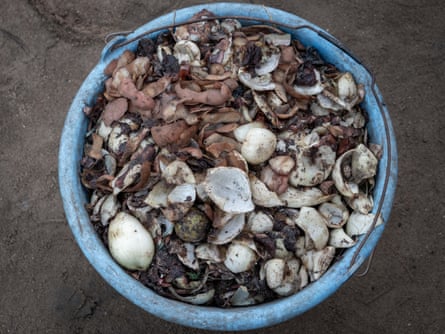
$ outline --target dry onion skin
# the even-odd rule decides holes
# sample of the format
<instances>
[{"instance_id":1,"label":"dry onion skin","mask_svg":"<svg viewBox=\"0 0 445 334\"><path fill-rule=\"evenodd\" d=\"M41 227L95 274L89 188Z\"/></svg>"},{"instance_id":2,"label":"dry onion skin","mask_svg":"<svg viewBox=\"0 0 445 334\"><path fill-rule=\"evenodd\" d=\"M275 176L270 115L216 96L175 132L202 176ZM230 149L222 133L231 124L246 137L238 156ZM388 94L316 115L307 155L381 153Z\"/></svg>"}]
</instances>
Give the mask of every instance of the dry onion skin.
<instances>
[{"instance_id":1,"label":"dry onion skin","mask_svg":"<svg viewBox=\"0 0 445 334\"><path fill-rule=\"evenodd\" d=\"M359 106L365 94L363 85L356 83L351 73L341 71L321 58L316 49L303 45L285 32L263 25L243 26L234 19L209 20L177 27L174 31L161 33L156 39L140 39L136 52L127 51L107 65L105 88L94 105L85 108L89 123L81 166L81 182L91 192L87 209L93 226L107 247L112 246L112 257L133 277L162 296L193 304L227 307L254 305L294 294L324 274L345 249L354 245L359 234L365 233L372 226L373 189L381 147L367 142L367 113ZM210 11L204 10L194 15L193 19L215 16ZM118 219L120 230L112 229Z\"/></svg>"}]
</instances>

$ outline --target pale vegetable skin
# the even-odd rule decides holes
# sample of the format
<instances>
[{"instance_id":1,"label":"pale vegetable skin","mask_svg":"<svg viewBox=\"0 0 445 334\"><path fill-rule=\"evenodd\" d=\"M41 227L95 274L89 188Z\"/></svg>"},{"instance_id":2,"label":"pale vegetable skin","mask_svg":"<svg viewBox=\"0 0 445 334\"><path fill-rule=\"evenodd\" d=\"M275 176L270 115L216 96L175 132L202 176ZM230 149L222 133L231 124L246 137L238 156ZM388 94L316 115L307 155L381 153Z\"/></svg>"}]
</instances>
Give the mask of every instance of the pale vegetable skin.
<instances>
[{"instance_id":1,"label":"pale vegetable skin","mask_svg":"<svg viewBox=\"0 0 445 334\"><path fill-rule=\"evenodd\" d=\"M129 64L126 67L130 74L132 79L135 81L137 78L146 74L150 66L150 60L146 57L138 57L133 61Z\"/></svg>"},{"instance_id":2,"label":"pale vegetable skin","mask_svg":"<svg viewBox=\"0 0 445 334\"><path fill-rule=\"evenodd\" d=\"M337 204L329 202L324 202L326 203L321 204L319 208L319 212L326 220L329 227L334 228L340 228L345 224L349 217L349 212L345 206L341 204Z\"/></svg>"},{"instance_id":3,"label":"pale vegetable skin","mask_svg":"<svg viewBox=\"0 0 445 334\"><path fill-rule=\"evenodd\" d=\"M256 261L256 256L253 250L246 246L238 243L232 243L228 248L224 264L231 272L236 273L240 273L248 270L252 268Z\"/></svg>"},{"instance_id":4,"label":"pale vegetable skin","mask_svg":"<svg viewBox=\"0 0 445 334\"><path fill-rule=\"evenodd\" d=\"M191 184L195 184L196 182L193 172L187 164L179 160L175 160L166 167L161 176L170 184L174 184L178 185L186 183Z\"/></svg>"},{"instance_id":5,"label":"pale vegetable skin","mask_svg":"<svg viewBox=\"0 0 445 334\"><path fill-rule=\"evenodd\" d=\"M112 73L115 74L115 72L121 68L126 66L132 62L135 58L135 54L132 52L128 50L127 50L122 53L122 54L117 60L115 67Z\"/></svg>"},{"instance_id":6,"label":"pale vegetable skin","mask_svg":"<svg viewBox=\"0 0 445 334\"><path fill-rule=\"evenodd\" d=\"M286 155L282 156L278 156L273 158L269 160L269 164L274 171L280 175L288 175L292 170L295 166L295 161L289 156Z\"/></svg>"},{"instance_id":7,"label":"pale vegetable skin","mask_svg":"<svg viewBox=\"0 0 445 334\"><path fill-rule=\"evenodd\" d=\"M327 227L327 223L323 216L315 209L311 207L302 207L299 216L295 222L300 228L304 230L306 235L311 239L316 249L320 250L326 246L328 242L329 236L329 232Z\"/></svg>"},{"instance_id":8,"label":"pale vegetable skin","mask_svg":"<svg viewBox=\"0 0 445 334\"><path fill-rule=\"evenodd\" d=\"M252 211L254 209L254 205L252 201L252 196L247 175L243 171L238 168L230 167L219 167L217 168L209 169L204 183L205 191L211 200L223 211L227 213L243 213Z\"/></svg>"},{"instance_id":9,"label":"pale vegetable skin","mask_svg":"<svg viewBox=\"0 0 445 334\"><path fill-rule=\"evenodd\" d=\"M110 126L106 125L102 118L101 120L99 120L96 131L97 134L101 136L104 140L105 141L107 141L110 134L113 128Z\"/></svg>"},{"instance_id":10,"label":"pale vegetable skin","mask_svg":"<svg viewBox=\"0 0 445 334\"><path fill-rule=\"evenodd\" d=\"M309 285L309 275L307 269L304 265L301 265L299 272L300 284L300 289L304 288L308 283Z\"/></svg>"},{"instance_id":11,"label":"pale vegetable skin","mask_svg":"<svg viewBox=\"0 0 445 334\"><path fill-rule=\"evenodd\" d=\"M147 270L151 263L155 252L155 249L152 237L148 231L142 225L136 217L124 212L119 212L116 216L110 223L108 234L108 241L110 253L117 262L126 269L133 270Z\"/></svg>"},{"instance_id":12,"label":"pale vegetable skin","mask_svg":"<svg viewBox=\"0 0 445 334\"><path fill-rule=\"evenodd\" d=\"M277 142L276 136L269 130L261 128L251 128L248 132L244 141L241 148L241 153L248 162L252 164L259 164L269 159L273 154L275 150Z\"/></svg>"},{"instance_id":13,"label":"pale vegetable skin","mask_svg":"<svg viewBox=\"0 0 445 334\"><path fill-rule=\"evenodd\" d=\"M245 286L240 286L233 295L231 299L230 300L231 305L236 306L246 306L256 304L256 300L254 298L250 297L250 294L248 290Z\"/></svg>"},{"instance_id":14,"label":"pale vegetable skin","mask_svg":"<svg viewBox=\"0 0 445 334\"><path fill-rule=\"evenodd\" d=\"M134 183L140 175L142 165L134 163L134 161L130 161L125 165L123 167L116 177L112 180L111 185L113 189L113 195L117 195L125 189Z\"/></svg>"},{"instance_id":15,"label":"pale vegetable skin","mask_svg":"<svg viewBox=\"0 0 445 334\"><path fill-rule=\"evenodd\" d=\"M251 122L242 125L236 128L233 132L233 133L235 137L239 142L243 142L246 138L247 134L250 130L250 129L257 128L265 128L265 126L263 122Z\"/></svg>"},{"instance_id":16,"label":"pale vegetable skin","mask_svg":"<svg viewBox=\"0 0 445 334\"><path fill-rule=\"evenodd\" d=\"M252 78L251 74L240 69L239 73L238 74L239 81L245 85L253 90L258 91L267 91L275 89L275 83L271 81L271 76L269 75L257 76L253 78Z\"/></svg>"},{"instance_id":17,"label":"pale vegetable skin","mask_svg":"<svg viewBox=\"0 0 445 334\"><path fill-rule=\"evenodd\" d=\"M319 250L313 250L309 251L305 254L301 258L305 267L307 268L309 276L312 281L318 280L326 271L334 258L335 252L335 247L328 246L323 249Z\"/></svg>"},{"instance_id":18,"label":"pale vegetable skin","mask_svg":"<svg viewBox=\"0 0 445 334\"><path fill-rule=\"evenodd\" d=\"M304 206L314 206L330 200L334 195L324 195L321 190L315 187L309 188L300 189L289 187L284 193L280 195L280 199L284 202L286 206L293 208L300 208Z\"/></svg>"},{"instance_id":19,"label":"pale vegetable skin","mask_svg":"<svg viewBox=\"0 0 445 334\"><path fill-rule=\"evenodd\" d=\"M243 229L245 225L245 214L238 214L229 220L225 225L218 229L210 233L208 237L208 242L214 244L220 245L228 243L237 237Z\"/></svg>"},{"instance_id":20,"label":"pale vegetable skin","mask_svg":"<svg viewBox=\"0 0 445 334\"><path fill-rule=\"evenodd\" d=\"M319 99L319 103L323 105L324 107L329 108L333 107L337 110L344 109L351 111L354 106L361 102L365 94L364 87L362 84L356 85L350 73L345 73L337 80L337 94L332 93L330 90L323 90L322 94L326 97L322 99ZM320 93L319 96L323 96Z\"/></svg>"},{"instance_id":21,"label":"pale vegetable skin","mask_svg":"<svg viewBox=\"0 0 445 334\"><path fill-rule=\"evenodd\" d=\"M272 231L273 229L273 221L271 217L263 212L259 211L260 212L254 212L249 215L247 226L248 230L254 233L262 233L268 231Z\"/></svg>"},{"instance_id":22,"label":"pale vegetable skin","mask_svg":"<svg viewBox=\"0 0 445 334\"><path fill-rule=\"evenodd\" d=\"M192 203L195 201L196 195L195 186L194 184L184 183L185 184L178 185L169 193L167 199L169 204L182 203Z\"/></svg>"},{"instance_id":23,"label":"pale vegetable skin","mask_svg":"<svg viewBox=\"0 0 445 334\"><path fill-rule=\"evenodd\" d=\"M361 192L355 197L353 198L347 198L346 201L350 208L351 207L353 211L357 211L363 214L367 214L372 210L373 206L373 201L372 196L368 196Z\"/></svg>"},{"instance_id":24,"label":"pale vegetable skin","mask_svg":"<svg viewBox=\"0 0 445 334\"><path fill-rule=\"evenodd\" d=\"M285 262L284 260L280 259L272 259L265 263L266 281L268 286L272 289L278 288L282 283L284 274Z\"/></svg>"},{"instance_id":25,"label":"pale vegetable skin","mask_svg":"<svg viewBox=\"0 0 445 334\"><path fill-rule=\"evenodd\" d=\"M347 223L345 227L346 233L350 236L354 236L364 234L370 229L372 225L375 218L375 215L371 213L367 214L362 214L358 212L353 212L350 216ZM383 223L383 219L379 215L376 222L376 226L377 226Z\"/></svg>"},{"instance_id":26,"label":"pale vegetable skin","mask_svg":"<svg viewBox=\"0 0 445 334\"><path fill-rule=\"evenodd\" d=\"M127 68L123 67L124 68L120 68L114 72L113 77L109 79L108 84L107 90L108 90L114 94L117 94L116 97L119 97L120 95L118 91L119 87L124 79L128 79L131 80L131 75Z\"/></svg>"},{"instance_id":27,"label":"pale vegetable skin","mask_svg":"<svg viewBox=\"0 0 445 334\"><path fill-rule=\"evenodd\" d=\"M343 100L346 101L350 101L357 96L357 87L351 73L347 72L346 71L338 80L337 86L338 92L338 97Z\"/></svg>"},{"instance_id":28,"label":"pale vegetable skin","mask_svg":"<svg viewBox=\"0 0 445 334\"><path fill-rule=\"evenodd\" d=\"M107 144L109 152L118 155L120 147L124 145L126 145L129 140L129 136L128 135L124 133L123 128L120 124L115 124L112 128L108 127L105 124L98 129L101 130L105 133L99 135L106 135L106 136L108 140Z\"/></svg>"},{"instance_id":29,"label":"pale vegetable skin","mask_svg":"<svg viewBox=\"0 0 445 334\"><path fill-rule=\"evenodd\" d=\"M277 110L277 109L273 107L268 103L267 99L266 94L262 94L258 93L253 90L252 93L254 100L255 103L262 112L266 117L271 124L275 127L281 127L280 120L279 122L278 116L274 109Z\"/></svg>"},{"instance_id":30,"label":"pale vegetable skin","mask_svg":"<svg viewBox=\"0 0 445 334\"><path fill-rule=\"evenodd\" d=\"M156 184L152 189L144 200L144 204L145 203L154 208L166 207L168 204L168 195L172 188L172 187L162 180Z\"/></svg>"},{"instance_id":31,"label":"pale vegetable skin","mask_svg":"<svg viewBox=\"0 0 445 334\"><path fill-rule=\"evenodd\" d=\"M351 163L352 167L352 175L356 183L360 183L365 179L372 177L376 174L378 161L372 152L363 144L359 144L352 155L352 159Z\"/></svg>"},{"instance_id":32,"label":"pale vegetable skin","mask_svg":"<svg viewBox=\"0 0 445 334\"><path fill-rule=\"evenodd\" d=\"M325 180L330 174L335 162L336 154L328 145L321 145L317 150L315 157L307 154L303 149L298 155L296 160L297 164L295 171L291 173L289 181L292 186L314 186L319 184Z\"/></svg>"},{"instance_id":33,"label":"pale vegetable skin","mask_svg":"<svg viewBox=\"0 0 445 334\"><path fill-rule=\"evenodd\" d=\"M255 69L256 74L260 76L265 75L272 72L278 67L280 58L280 53L274 53L265 59L265 61L260 64Z\"/></svg>"},{"instance_id":34,"label":"pale vegetable skin","mask_svg":"<svg viewBox=\"0 0 445 334\"><path fill-rule=\"evenodd\" d=\"M196 257L199 259L208 260L212 262L218 263L222 263L224 260L224 256L223 251L220 250L219 246L213 244L201 243L200 245L196 247L195 252Z\"/></svg>"},{"instance_id":35,"label":"pale vegetable skin","mask_svg":"<svg viewBox=\"0 0 445 334\"><path fill-rule=\"evenodd\" d=\"M301 284L301 280L299 274L300 264L298 260L294 258L290 258L290 259L286 261L282 259L277 258L267 261L264 267L265 273L266 282L269 287L279 295L284 296L288 296L295 293L299 290Z\"/></svg>"},{"instance_id":36,"label":"pale vegetable skin","mask_svg":"<svg viewBox=\"0 0 445 334\"><path fill-rule=\"evenodd\" d=\"M312 86L300 86L296 85L292 87L297 93L302 95L309 96L318 94L322 92L324 88L324 86L321 82L320 72L314 69L314 71L316 79L316 83Z\"/></svg>"},{"instance_id":37,"label":"pale vegetable skin","mask_svg":"<svg viewBox=\"0 0 445 334\"><path fill-rule=\"evenodd\" d=\"M289 46L291 42L291 35L286 33L282 34L283 33L272 33L264 35L265 41L270 44L277 46Z\"/></svg>"},{"instance_id":38,"label":"pale vegetable skin","mask_svg":"<svg viewBox=\"0 0 445 334\"><path fill-rule=\"evenodd\" d=\"M186 242L183 245L183 249L185 249L185 255L181 253L177 254L179 260L186 266L196 271L199 271L199 263L195 255L195 248L194 244Z\"/></svg>"},{"instance_id":39,"label":"pale vegetable skin","mask_svg":"<svg viewBox=\"0 0 445 334\"><path fill-rule=\"evenodd\" d=\"M281 175L277 173L269 166L265 166L262 170L260 176L261 181L272 191L279 195L283 193L287 190L288 186L289 177L286 175Z\"/></svg>"},{"instance_id":40,"label":"pale vegetable skin","mask_svg":"<svg viewBox=\"0 0 445 334\"><path fill-rule=\"evenodd\" d=\"M104 201L101 207L100 213L101 217L101 222L103 226L106 226L111 218L115 216L120 208L120 204L117 200L116 196L115 196L111 194L107 196L106 196Z\"/></svg>"},{"instance_id":41,"label":"pale vegetable skin","mask_svg":"<svg viewBox=\"0 0 445 334\"><path fill-rule=\"evenodd\" d=\"M357 147L346 152L337 159L332 174L332 178L338 191L344 196L347 197L352 198L357 196L359 192L358 185L364 180L372 177L376 175L378 160L368 148L364 144L359 144ZM347 180L342 171L345 165L350 165L351 175L350 180Z\"/></svg>"},{"instance_id":42,"label":"pale vegetable skin","mask_svg":"<svg viewBox=\"0 0 445 334\"><path fill-rule=\"evenodd\" d=\"M356 243L350 236L346 234L342 227L337 229L332 229L330 232L329 242L329 246L331 246L337 248L347 248L352 247Z\"/></svg>"},{"instance_id":43,"label":"pale vegetable skin","mask_svg":"<svg viewBox=\"0 0 445 334\"><path fill-rule=\"evenodd\" d=\"M181 40L176 43L174 47L173 54L178 60L178 64L190 64L195 66L199 66L199 61L201 57L200 50L198 46L193 42L185 40Z\"/></svg>"},{"instance_id":44,"label":"pale vegetable skin","mask_svg":"<svg viewBox=\"0 0 445 334\"><path fill-rule=\"evenodd\" d=\"M249 174L250 186L252 193L253 202L257 205L265 207L275 207L283 205L284 203L278 196L275 192L269 190L265 184L255 176L252 174Z\"/></svg>"},{"instance_id":45,"label":"pale vegetable skin","mask_svg":"<svg viewBox=\"0 0 445 334\"><path fill-rule=\"evenodd\" d=\"M295 293L300 289L301 283L301 279L299 274L300 264L299 260L295 259L296 258L291 258L286 261L286 263L283 280L281 285L273 290L280 296L287 296L291 295Z\"/></svg>"},{"instance_id":46,"label":"pale vegetable skin","mask_svg":"<svg viewBox=\"0 0 445 334\"><path fill-rule=\"evenodd\" d=\"M184 302L196 305L201 305L207 303L214 297L215 291L214 289L210 289L209 291L195 295L191 296L182 296L176 293L174 289L170 285L169 289L176 298Z\"/></svg>"}]
</instances>

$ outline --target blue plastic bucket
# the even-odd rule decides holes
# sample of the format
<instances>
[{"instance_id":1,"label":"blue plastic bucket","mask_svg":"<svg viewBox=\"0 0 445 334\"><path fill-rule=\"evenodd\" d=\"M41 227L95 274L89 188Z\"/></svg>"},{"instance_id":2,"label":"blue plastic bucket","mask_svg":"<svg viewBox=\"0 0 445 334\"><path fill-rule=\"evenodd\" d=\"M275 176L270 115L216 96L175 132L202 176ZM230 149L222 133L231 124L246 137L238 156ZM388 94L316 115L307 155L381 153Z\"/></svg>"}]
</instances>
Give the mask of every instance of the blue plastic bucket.
<instances>
[{"instance_id":1,"label":"blue plastic bucket","mask_svg":"<svg viewBox=\"0 0 445 334\"><path fill-rule=\"evenodd\" d=\"M59 183L66 217L78 244L89 261L102 277L115 289L129 300L151 314L168 321L192 327L213 330L246 330L269 326L280 323L299 315L316 306L332 294L353 275L375 248L389 218L395 192L397 176L397 154L395 138L388 112L372 76L360 62L341 46L339 42L325 31L293 14L265 6L240 3L213 3L185 8L162 16L149 22L127 36L113 39L104 49L99 62L84 81L74 99L67 115L60 143L59 160ZM205 8L220 16L234 16L241 15L262 20L281 22L281 29L290 33L305 45L315 47L326 61L335 64L340 70L352 72L357 81L364 84L367 94L362 106L368 111L370 120L368 126L370 142L377 143L383 147L383 156L379 163L379 167L374 194L374 213L379 210L385 223L373 230L363 247L356 246L347 250L340 261L336 262L319 280L311 284L295 295L257 306L227 309L191 305L161 297L131 277L114 261L94 230L84 206L87 201L87 196L79 178L79 162L82 156L87 120L83 113L83 106L93 105L98 94L104 87L103 69L112 59L117 58L125 49L136 50L137 40L114 50L114 46L157 28L187 21L193 14ZM257 22L240 20L244 24L252 24ZM148 35L153 38L159 32Z\"/></svg>"}]
</instances>

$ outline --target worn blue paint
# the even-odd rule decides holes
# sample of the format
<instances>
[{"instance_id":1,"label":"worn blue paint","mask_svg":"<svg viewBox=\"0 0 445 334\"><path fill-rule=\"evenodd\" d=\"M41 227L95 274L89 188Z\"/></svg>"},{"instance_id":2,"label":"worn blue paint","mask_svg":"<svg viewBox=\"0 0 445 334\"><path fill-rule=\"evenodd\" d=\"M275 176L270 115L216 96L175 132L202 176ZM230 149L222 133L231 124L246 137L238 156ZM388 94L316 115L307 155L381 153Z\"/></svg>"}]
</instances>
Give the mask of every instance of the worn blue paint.
<instances>
[{"instance_id":1,"label":"worn blue paint","mask_svg":"<svg viewBox=\"0 0 445 334\"><path fill-rule=\"evenodd\" d=\"M382 215L386 223L375 229L361 251L355 264L349 269L350 262L356 247L350 249L345 252L343 259L332 266L329 271L318 280L295 295L263 305L232 309L221 309L212 307L194 306L167 299L159 296L126 274L112 259L90 224L84 205L87 200L85 192L79 180L79 162L81 158L87 122L82 110L85 105L92 105L97 95L103 88L104 75L103 70L110 60L116 58L125 49L135 50L137 42L112 52L109 48L116 43L133 37L150 29L186 20L199 10L206 8L219 15L241 15L272 20L293 25L308 25L321 31L318 27L292 14L279 10L258 5L230 3L215 3L207 5L200 5L186 8L160 17L139 28L129 36L116 38L109 43L103 51L99 62L83 83L74 99L67 115L60 143L59 160L59 181L66 217L78 244L89 261L105 280L109 284L129 300L148 312L165 320L191 327L215 330L244 330L265 327L280 323L299 315L316 306L332 294L354 274L375 247L388 221L396 187L397 171L397 154L395 137L386 107L378 90L376 96L368 93L363 105L370 115L369 132L371 142L383 145L384 153L379 165L379 171L375 192L375 209L382 198L387 163L390 171L389 182L382 210ZM370 92L371 78L363 67L347 54L309 29L302 29L291 33L305 44L314 46L326 60L334 64L343 70L351 71L358 81L365 84L367 92ZM389 125L389 142L385 134L384 117ZM377 98L383 104L383 111L379 111ZM387 150L391 144L391 153Z\"/></svg>"}]
</instances>

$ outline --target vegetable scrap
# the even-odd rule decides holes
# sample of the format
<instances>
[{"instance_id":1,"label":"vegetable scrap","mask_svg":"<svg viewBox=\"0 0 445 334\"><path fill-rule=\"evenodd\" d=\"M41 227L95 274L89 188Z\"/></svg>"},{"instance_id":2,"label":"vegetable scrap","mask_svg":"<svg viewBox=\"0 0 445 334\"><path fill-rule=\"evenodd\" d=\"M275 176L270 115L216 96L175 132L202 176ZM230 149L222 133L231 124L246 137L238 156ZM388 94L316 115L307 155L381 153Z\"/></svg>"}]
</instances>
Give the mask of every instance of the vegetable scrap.
<instances>
[{"instance_id":1,"label":"vegetable scrap","mask_svg":"<svg viewBox=\"0 0 445 334\"><path fill-rule=\"evenodd\" d=\"M220 20L211 12L204 9L191 18L204 21L183 25L155 37L140 40L136 51L125 51L105 67L105 88L94 105L83 109L89 121L81 167L81 182L91 192L87 208L92 224L115 260L133 277L162 296L193 304L231 307L258 304L294 294L321 277L341 255L345 248L353 247L359 234L366 233L373 223L373 191L381 147L368 142L366 112L360 105L365 95L364 86L355 82L353 75L325 62L314 48L303 45L288 33L266 25L243 26L235 19Z\"/></svg>"}]
</instances>

